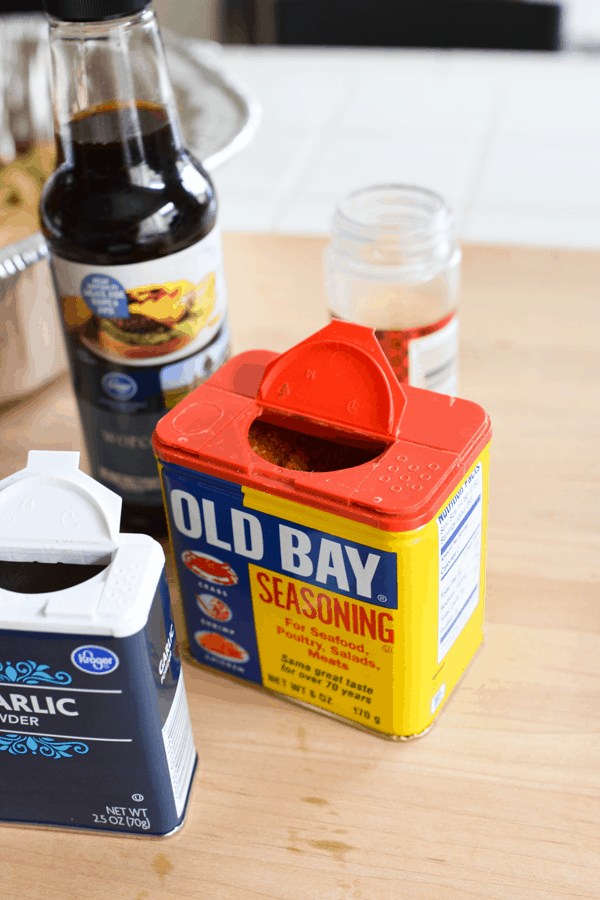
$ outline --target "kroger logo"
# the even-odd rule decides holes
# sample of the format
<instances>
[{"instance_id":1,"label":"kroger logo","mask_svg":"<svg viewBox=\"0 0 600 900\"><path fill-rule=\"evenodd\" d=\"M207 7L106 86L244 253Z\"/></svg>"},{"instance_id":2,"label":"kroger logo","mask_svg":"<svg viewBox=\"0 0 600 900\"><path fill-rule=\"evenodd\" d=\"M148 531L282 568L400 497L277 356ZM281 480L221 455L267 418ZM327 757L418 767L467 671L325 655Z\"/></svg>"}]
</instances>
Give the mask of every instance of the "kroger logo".
<instances>
[{"instance_id":1,"label":"kroger logo","mask_svg":"<svg viewBox=\"0 0 600 900\"><path fill-rule=\"evenodd\" d=\"M111 397L118 400L128 400L135 396L138 389L138 385L135 379L127 374L115 372L111 372L104 375L101 380L102 387L107 394Z\"/></svg>"},{"instance_id":2,"label":"kroger logo","mask_svg":"<svg viewBox=\"0 0 600 900\"><path fill-rule=\"evenodd\" d=\"M78 648L74 650L71 656L72 663L81 671L97 675L107 674L115 670L119 664L119 659L115 653L104 647L93 645L86 645Z\"/></svg>"}]
</instances>

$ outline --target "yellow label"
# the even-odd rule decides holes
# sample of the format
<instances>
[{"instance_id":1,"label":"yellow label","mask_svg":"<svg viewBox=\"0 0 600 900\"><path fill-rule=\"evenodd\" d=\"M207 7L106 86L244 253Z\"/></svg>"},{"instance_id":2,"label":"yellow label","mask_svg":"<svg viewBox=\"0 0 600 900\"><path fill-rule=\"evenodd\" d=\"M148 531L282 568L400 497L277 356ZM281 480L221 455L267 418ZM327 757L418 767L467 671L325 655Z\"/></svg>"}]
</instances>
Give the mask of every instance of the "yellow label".
<instances>
[{"instance_id":1,"label":"yellow label","mask_svg":"<svg viewBox=\"0 0 600 900\"><path fill-rule=\"evenodd\" d=\"M392 694L395 632L394 613L363 602L340 596L288 576L250 565L250 581L260 660L264 685L294 698L382 731L392 731Z\"/></svg>"},{"instance_id":2,"label":"yellow label","mask_svg":"<svg viewBox=\"0 0 600 900\"><path fill-rule=\"evenodd\" d=\"M388 736L403 738L421 734L432 724L482 640L489 453L487 446L425 525L410 531L389 532L304 504L202 475L196 492L192 478L180 476L181 468L165 463L160 474L170 483L169 502L176 507L170 516L173 551L182 590L191 652L203 663ZM216 594L229 615L226 621L209 622L197 605L207 599L200 591ZM237 652L234 661L197 640L207 632ZM220 576L204 575L189 560L210 560L223 568Z\"/></svg>"},{"instance_id":3,"label":"yellow label","mask_svg":"<svg viewBox=\"0 0 600 900\"><path fill-rule=\"evenodd\" d=\"M252 599L264 686L380 731L400 737L419 734L431 725L481 642L484 607L489 455L488 445L428 524L408 532L388 532L245 487L245 506L377 548L395 553L397 561L397 609L386 611L392 639L387 641L363 628L348 634L338 604L347 603L364 620L383 611L357 599L349 600L278 573L250 566ZM441 568L443 563L438 520L455 507L474 473L479 476L480 494L477 531L479 538L475 567L479 573L476 595L460 621L460 603L455 602L456 637L451 633L444 643L444 614L453 616L444 609L445 594ZM298 614L292 596L309 598L316 614L300 599ZM320 593L330 601L323 599L323 613L316 601ZM357 644L355 649L341 645L340 640ZM321 650L308 644L308 639L322 644ZM309 677L323 680L321 684L309 683ZM372 688L372 693L350 687ZM358 699L343 690L360 694ZM288 606L288 590L292 598Z\"/></svg>"}]
</instances>

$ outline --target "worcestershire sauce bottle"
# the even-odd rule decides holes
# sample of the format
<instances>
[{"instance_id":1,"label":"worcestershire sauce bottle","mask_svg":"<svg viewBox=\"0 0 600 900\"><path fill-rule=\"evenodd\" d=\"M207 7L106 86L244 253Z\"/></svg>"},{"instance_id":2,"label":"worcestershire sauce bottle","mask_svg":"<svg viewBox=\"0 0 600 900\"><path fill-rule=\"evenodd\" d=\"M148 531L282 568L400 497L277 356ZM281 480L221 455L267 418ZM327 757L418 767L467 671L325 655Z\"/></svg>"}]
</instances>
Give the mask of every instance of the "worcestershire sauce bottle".
<instances>
[{"instance_id":1,"label":"worcestershire sauce bottle","mask_svg":"<svg viewBox=\"0 0 600 900\"><path fill-rule=\"evenodd\" d=\"M94 478L123 496L122 531L167 534L159 477L151 443L153 428L163 415L229 357L229 331L220 235L216 225L217 204L209 175L184 147L156 17L146 0L44 0L49 17L53 68L57 169L46 183L41 202L42 229L51 251L52 270L64 322L74 385Z\"/></svg>"}]
</instances>

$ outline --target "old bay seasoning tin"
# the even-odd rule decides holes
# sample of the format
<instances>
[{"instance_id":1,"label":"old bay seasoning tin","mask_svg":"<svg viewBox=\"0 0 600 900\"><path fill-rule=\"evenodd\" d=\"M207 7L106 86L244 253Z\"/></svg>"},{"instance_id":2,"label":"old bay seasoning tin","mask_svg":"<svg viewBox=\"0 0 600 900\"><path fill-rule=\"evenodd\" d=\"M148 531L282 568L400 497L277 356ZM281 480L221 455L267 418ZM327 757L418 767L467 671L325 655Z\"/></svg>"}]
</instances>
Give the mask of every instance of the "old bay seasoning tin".
<instances>
[{"instance_id":1,"label":"old bay seasoning tin","mask_svg":"<svg viewBox=\"0 0 600 900\"><path fill-rule=\"evenodd\" d=\"M484 410L472 402L399 384L371 329L336 321L282 355L264 351L246 352L234 358L160 421L154 435L191 655L198 662L392 739L406 739L428 730L482 640L490 422Z\"/></svg>"},{"instance_id":2,"label":"old bay seasoning tin","mask_svg":"<svg viewBox=\"0 0 600 900\"><path fill-rule=\"evenodd\" d=\"M26 468L0 481L0 822L99 830L131 835L168 835L182 825L197 760L172 619L162 546L146 535L118 533L122 499L78 469L79 452L31 451Z\"/></svg>"}]
</instances>

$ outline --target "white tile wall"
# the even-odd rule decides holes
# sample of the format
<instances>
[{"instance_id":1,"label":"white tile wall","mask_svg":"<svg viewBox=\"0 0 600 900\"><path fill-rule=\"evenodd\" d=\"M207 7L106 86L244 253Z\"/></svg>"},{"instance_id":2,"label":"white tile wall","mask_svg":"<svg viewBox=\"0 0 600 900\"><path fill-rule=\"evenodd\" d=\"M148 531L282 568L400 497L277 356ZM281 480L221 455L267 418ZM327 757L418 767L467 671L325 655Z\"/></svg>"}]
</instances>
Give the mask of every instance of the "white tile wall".
<instances>
[{"instance_id":1,"label":"white tile wall","mask_svg":"<svg viewBox=\"0 0 600 900\"><path fill-rule=\"evenodd\" d=\"M600 57L571 53L549 54L230 47L222 55L229 75L245 83L263 105L263 122L252 144L215 173L223 229L327 234L336 200L357 187L390 181L417 184L439 191L455 209L460 236L467 240L590 248L600 247L600 117L597 113L600 90Z\"/></svg>"},{"instance_id":2,"label":"white tile wall","mask_svg":"<svg viewBox=\"0 0 600 900\"><path fill-rule=\"evenodd\" d=\"M600 44L600 5L597 0L562 0L563 20L563 32L567 46L592 47L598 48Z\"/></svg>"},{"instance_id":3,"label":"white tile wall","mask_svg":"<svg viewBox=\"0 0 600 900\"><path fill-rule=\"evenodd\" d=\"M486 211L479 208L468 217L461 230L461 238L465 241L533 246L543 246L598 250L600 246L600 218L598 214L587 216L579 214L546 215L542 213L515 209Z\"/></svg>"},{"instance_id":4,"label":"white tile wall","mask_svg":"<svg viewBox=\"0 0 600 900\"><path fill-rule=\"evenodd\" d=\"M496 88L459 74L450 79L444 70L448 67L440 65L437 72L416 73L413 65L397 66L387 74L386 79L372 75L367 61L365 68L369 75L358 88L348 108L340 118L339 129L355 131L357 127L383 135L403 136L446 133L464 137L478 136L484 128Z\"/></svg>"},{"instance_id":5,"label":"white tile wall","mask_svg":"<svg viewBox=\"0 0 600 900\"><path fill-rule=\"evenodd\" d=\"M589 147L579 142L570 147L539 139L520 142L498 139L489 149L479 183L476 204L481 209L515 207L530 212L545 212L548 216L555 212L582 213L586 216L600 210L600 186L599 147Z\"/></svg>"},{"instance_id":6,"label":"white tile wall","mask_svg":"<svg viewBox=\"0 0 600 900\"><path fill-rule=\"evenodd\" d=\"M539 140L549 140L566 145L594 139L598 146L600 138L600 116L594 114L598 101L598 88L600 84L600 65L593 62L586 65L574 66L570 72L567 66L557 65L555 69L545 61L539 72L533 71L528 78L514 81L506 86L502 113L497 124L497 136L514 138L521 140L528 137Z\"/></svg>"},{"instance_id":7,"label":"white tile wall","mask_svg":"<svg viewBox=\"0 0 600 900\"><path fill-rule=\"evenodd\" d=\"M285 211L288 231L293 220L294 208L299 199L321 205L329 203L329 219L336 201L347 193L370 184L400 183L425 186L441 194L457 210L462 209L463 199L466 193L477 149L475 141L457 140L454 135L446 136L440 133L430 138L377 136L349 138L334 136L315 158L310 170L299 184L297 193Z\"/></svg>"}]
</instances>

